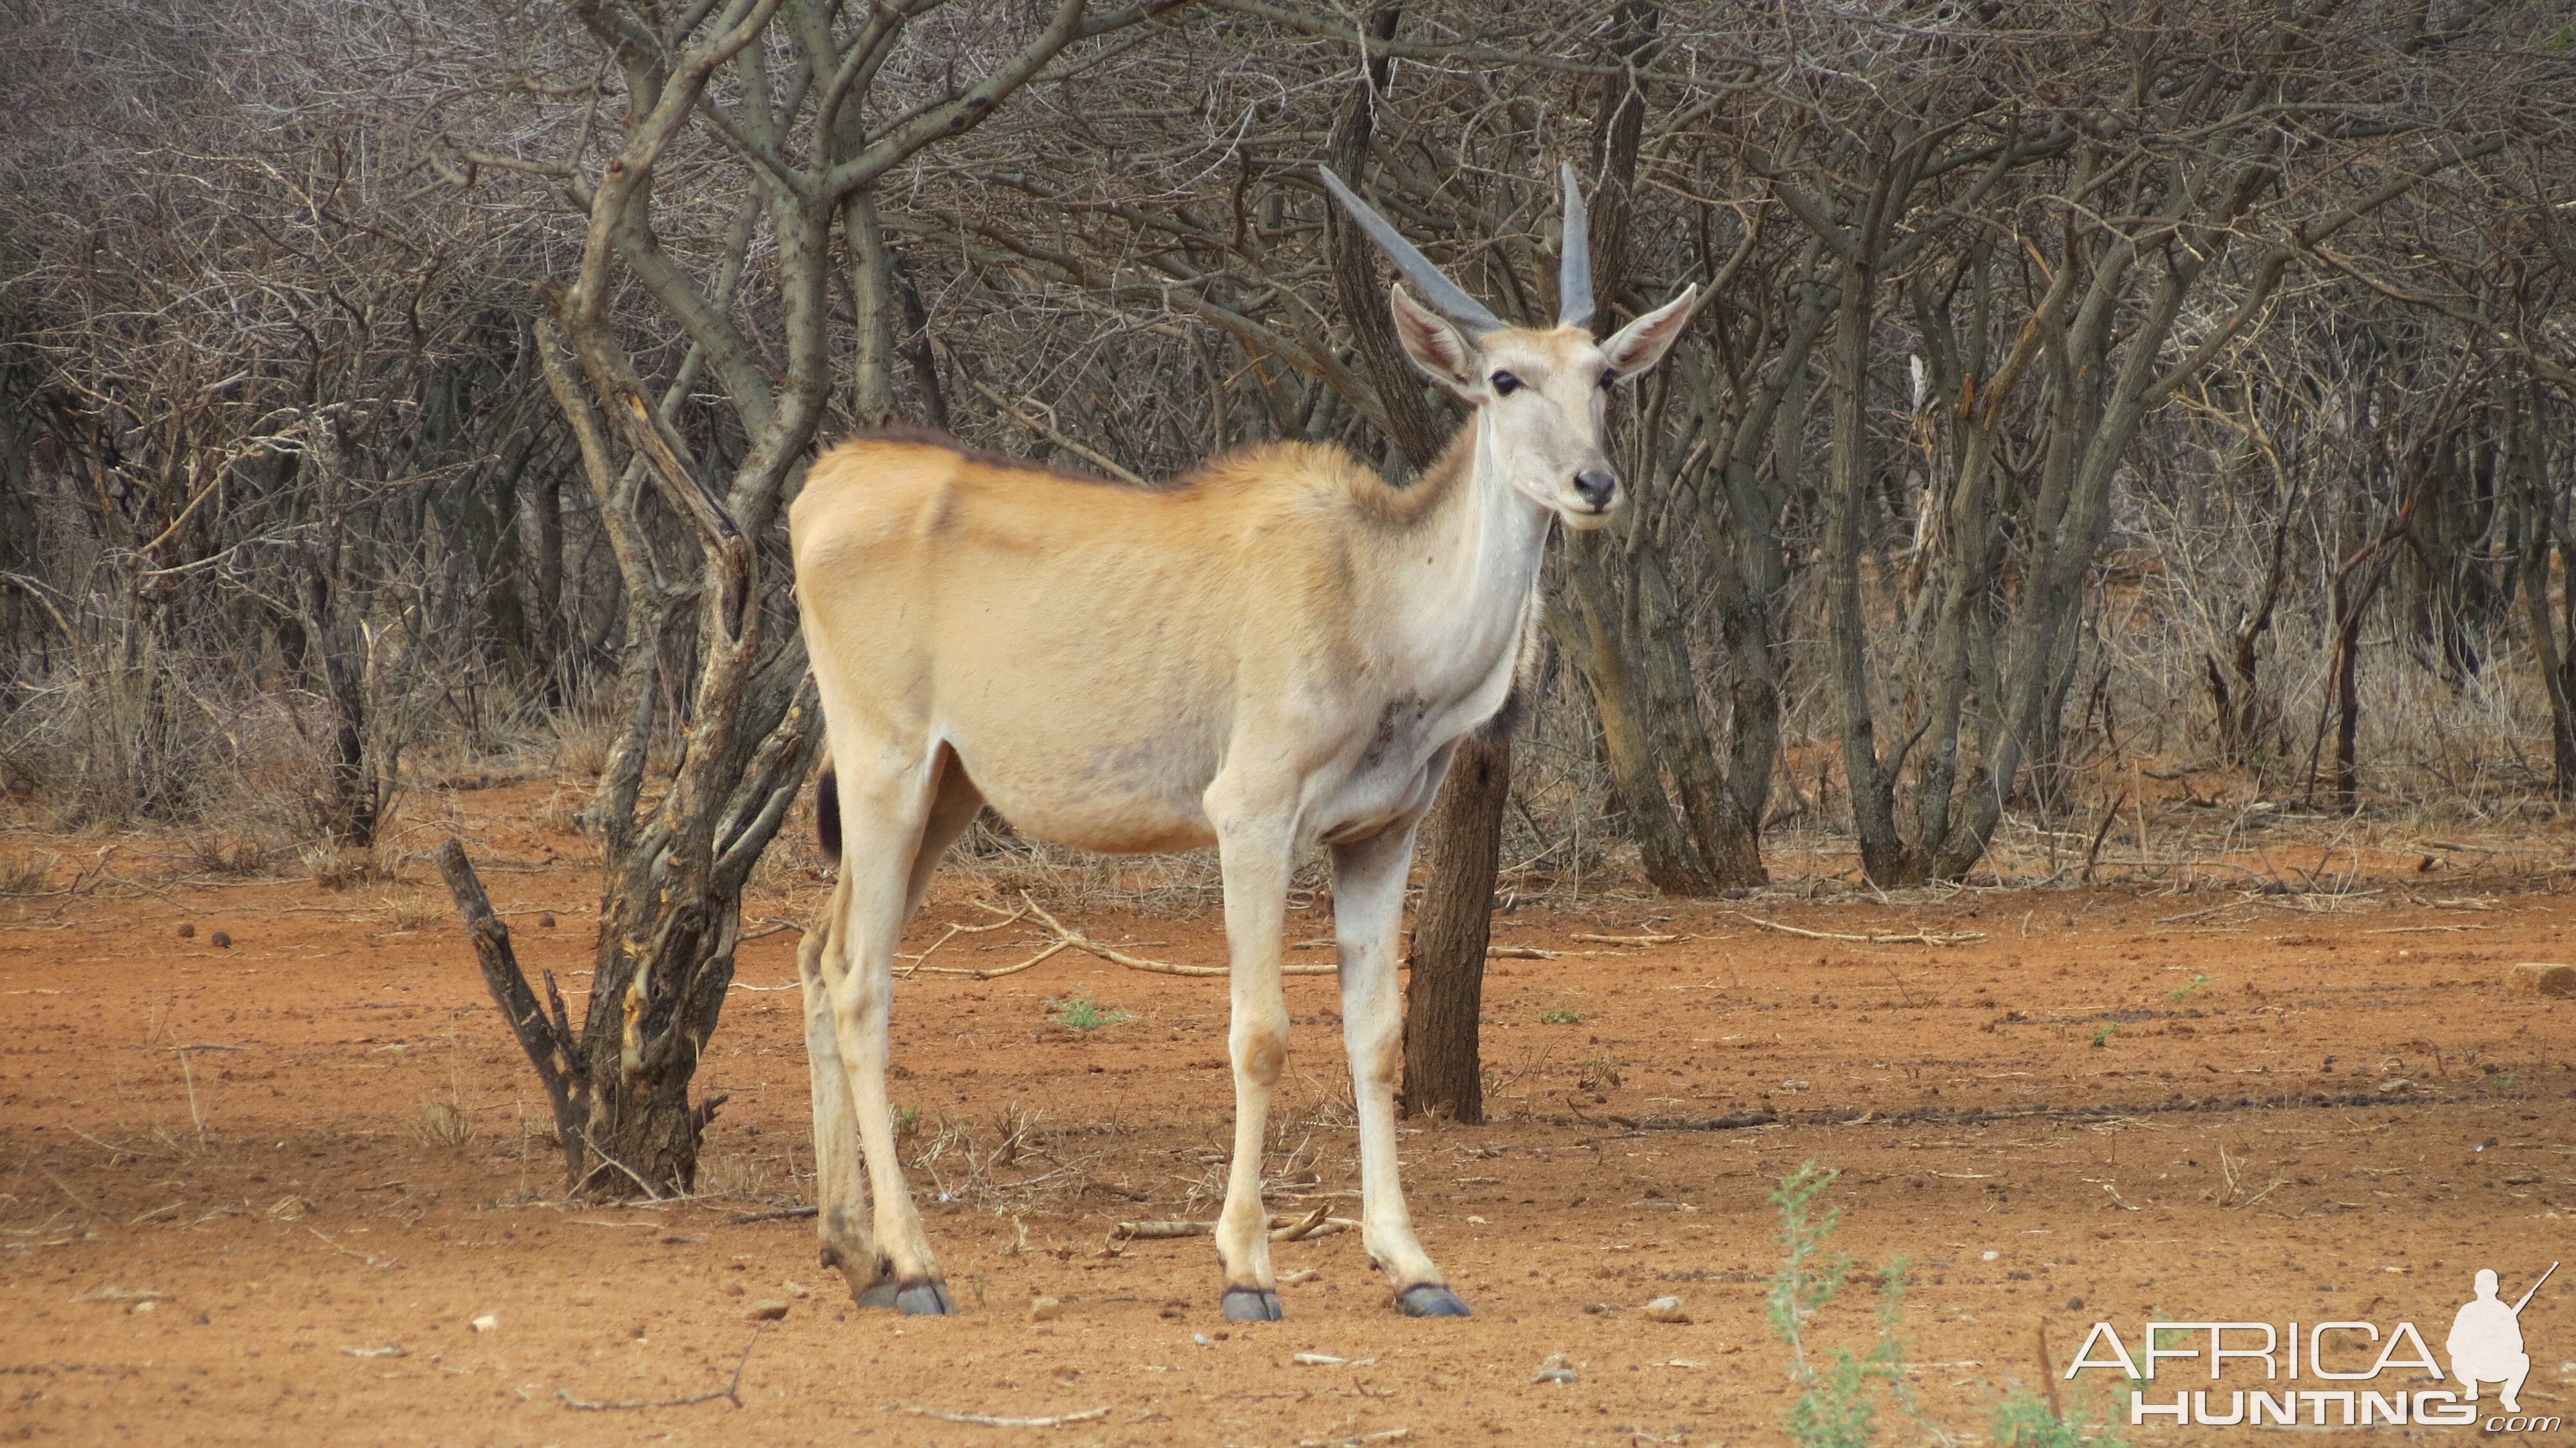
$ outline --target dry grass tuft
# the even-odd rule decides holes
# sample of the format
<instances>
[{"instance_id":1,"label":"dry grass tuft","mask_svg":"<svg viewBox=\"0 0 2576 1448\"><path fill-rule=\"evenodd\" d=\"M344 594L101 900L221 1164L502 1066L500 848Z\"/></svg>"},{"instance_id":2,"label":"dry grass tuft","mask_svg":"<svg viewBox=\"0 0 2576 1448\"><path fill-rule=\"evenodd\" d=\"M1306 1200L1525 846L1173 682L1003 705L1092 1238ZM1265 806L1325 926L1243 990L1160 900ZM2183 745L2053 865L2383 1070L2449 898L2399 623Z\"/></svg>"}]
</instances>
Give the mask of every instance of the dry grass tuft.
<instances>
[{"instance_id":1,"label":"dry grass tuft","mask_svg":"<svg viewBox=\"0 0 2576 1448\"><path fill-rule=\"evenodd\" d=\"M52 872L62 859L59 853L39 855L31 853L0 856L0 896L44 894Z\"/></svg>"},{"instance_id":2,"label":"dry grass tuft","mask_svg":"<svg viewBox=\"0 0 2576 1448\"><path fill-rule=\"evenodd\" d=\"M246 833L216 830L192 834L184 840L185 859L199 873L236 878L260 877L271 873L278 860L279 851L273 843Z\"/></svg>"},{"instance_id":3,"label":"dry grass tuft","mask_svg":"<svg viewBox=\"0 0 2576 1448\"><path fill-rule=\"evenodd\" d=\"M584 795L559 788L549 794L546 800L529 811L528 818L531 827L542 834L580 836L584 834L581 811L587 799Z\"/></svg>"},{"instance_id":4,"label":"dry grass tuft","mask_svg":"<svg viewBox=\"0 0 2576 1448\"><path fill-rule=\"evenodd\" d=\"M1354 1084L1346 1071L1329 1075L1316 1097L1297 1113L1296 1124L1309 1130L1325 1131L1355 1130L1358 1124Z\"/></svg>"},{"instance_id":5,"label":"dry grass tuft","mask_svg":"<svg viewBox=\"0 0 2576 1448\"><path fill-rule=\"evenodd\" d=\"M610 748L617 732L615 721L600 711L568 710L555 715L550 722L554 742L555 766L558 773L571 778L594 780L606 769Z\"/></svg>"},{"instance_id":6,"label":"dry grass tuft","mask_svg":"<svg viewBox=\"0 0 2576 1448\"><path fill-rule=\"evenodd\" d=\"M463 1100L460 1092L452 1087L445 1096L423 1095L420 1115L411 1125L412 1134L424 1145L462 1153L480 1136L477 1111Z\"/></svg>"},{"instance_id":7,"label":"dry grass tuft","mask_svg":"<svg viewBox=\"0 0 2576 1448\"><path fill-rule=\"evenodd\" d=\"M789 1199L801 1199L804 1195L778 1166L775 1160L750 1151L732 1151L701 1156L694 1195L755 1203L769 1203Z\"/></svg>"},{"instance_id":8,"label":"dry grass tuft","mask_svg":"<svg viewBox=\"0 0 2576 1448\"><path fill-rule=\"evenodd\" d=\"M1598 1092L1620 1087L1623 1079L1618 1062L1606 1053L1587 1056L1578 1065L1573 1082L1577 1090Z\"/></svg>"},{"instance_id":9,"label":"dry grass tuft","mask_svg":"<svg viewBox=\"0 0 2576 1448\"><path fill-rule=\"evenodd\" d=\"M923 1178L935 1202L1014 1216L1059 1211L1097 1188L1133 1200L1134 1193L1101 1186L1090 1170L1106 1152L1072 1150L1071 1143L1079 1137L1103 1134L1099 1127L1058 1130L1044 1129L1042 1113L1028 1111L1014 1101L983 1121L942 1116L932 1123L911 1114L911 1128L900 1142L908 1169Z\"/></svg>"},{"instance_id":10,"label":"dry grass tuft","mask_svg":"<svg viewBox=\"0 0 2576 1448\"><path fill-rule=\"evenodd\" d=\"M431 927L449 916L451 907L424 891L416 890L383 898L377 906L378 917L385 923L385 933L408 933Z\"/></svg>"},{"instance_id":11,"label":"dry grass tuft","mask_svg":"<svg viewBox=\"0 0 2576 1448\"><path fill-rule=\"evenodd\" d=\"M392 878L375 850L369 849L317 849L305 851L302 863L316 884L328 890L343 891L362 885L382 883Z\"/></svg>"}]
</instances>

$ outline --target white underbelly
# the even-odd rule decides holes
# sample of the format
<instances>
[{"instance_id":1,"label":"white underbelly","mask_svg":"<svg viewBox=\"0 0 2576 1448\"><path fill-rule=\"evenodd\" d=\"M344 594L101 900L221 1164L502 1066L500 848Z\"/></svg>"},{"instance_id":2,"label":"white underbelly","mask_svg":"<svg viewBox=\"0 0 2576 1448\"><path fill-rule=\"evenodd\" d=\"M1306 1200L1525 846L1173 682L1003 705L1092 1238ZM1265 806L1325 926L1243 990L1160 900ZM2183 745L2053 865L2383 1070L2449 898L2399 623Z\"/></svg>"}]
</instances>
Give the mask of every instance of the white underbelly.
<instances>
[{"instance_id":1,"label":"white underbelly","mask_svg":"<svg viewBox=\"0 0 2576 1448\"><path fill-rule=\"evenodd\" d=\"M1121 756L1126 751L1108 750L1076 758L979 760L971 748L959 748L960 761L986 801L1024 835L1072 847L1108 853L1155 853L1200 848L1216 842L1201 799L1206 781L1180 777L1168 764Z\"/></svg>"}]
</instances>

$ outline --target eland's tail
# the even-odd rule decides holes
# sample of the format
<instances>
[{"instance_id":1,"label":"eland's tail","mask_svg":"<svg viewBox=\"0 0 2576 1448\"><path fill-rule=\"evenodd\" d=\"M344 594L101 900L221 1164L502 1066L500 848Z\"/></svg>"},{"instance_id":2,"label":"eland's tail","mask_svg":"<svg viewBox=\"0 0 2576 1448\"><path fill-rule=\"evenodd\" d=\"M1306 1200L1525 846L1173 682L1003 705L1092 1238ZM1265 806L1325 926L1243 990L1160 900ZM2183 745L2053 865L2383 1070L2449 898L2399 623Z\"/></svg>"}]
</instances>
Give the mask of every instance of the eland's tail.
<instances>
[{"instance_id":1,"label":"eland's tail","mask_svg":"<svg viewBox=\"0 0 2576 1448\"><path fill-rule=\"evenodd\" d=\"M816 804L818 837L823 852L837 864L842 855L842 831L835 770L827 765L819 780Z\"/></svg>"}]
</instances>

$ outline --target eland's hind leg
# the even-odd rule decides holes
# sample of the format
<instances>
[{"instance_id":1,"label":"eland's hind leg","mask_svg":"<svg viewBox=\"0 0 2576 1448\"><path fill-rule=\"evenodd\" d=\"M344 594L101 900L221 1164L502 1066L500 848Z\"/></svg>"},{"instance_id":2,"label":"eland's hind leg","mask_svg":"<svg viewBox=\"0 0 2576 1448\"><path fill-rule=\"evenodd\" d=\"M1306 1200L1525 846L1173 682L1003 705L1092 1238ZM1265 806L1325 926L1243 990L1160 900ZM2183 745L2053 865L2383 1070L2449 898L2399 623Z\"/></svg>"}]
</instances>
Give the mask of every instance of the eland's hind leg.
<instances>
[{"instance_id":1,"label":"eland's hind leg","mask_svg":"<svg viewBox=\"0 0 2576 1448\"><path fill-rule=\"evenodd\" d=\"M892 1305L894 1280L870 1230L857 1120L846 1066L842 1057L827 978L846 968L836 948L847 901L838 886L804 939L799 954L812 1099L821 1262L844 1273L854 1300L863 1306Z\"/></svg>"},{"instance_id":2,"label":"eland's hind leg","mask_svg":"<svg viewBox=\"0 0 2576 1448\"><path fill-rule=\"evenodd\" d=\"M1468 1316L1469 1310L1415 1238L1402 1192L1395 1128L1394 1099L1402 1062L1403 1012L1396 979L1403 893L1415 830L1408 824L1385 830L1373 838L1334 847L1334 902L1345 1041L1352 1074L1362 1162L1363 1245L1371 1260L1389 1275L1398 1307L1410 1316Z\"/></svg>"},{"instance_id":3,"label":"eland's hind leg","mask_svg":"<svg viewBox=\"0 0 2576 1448\"><path fill-rule=\"evenodd\" d=\"M882 1276L861 1287L857 1273L844 1266L863 1306L887 1301L906 1314L945 1314L953 1309L903 1176L886 1085L893 955L908 915L939 853L973 815L973 791L943 749L919 768L840 775L839 808L846 836L833 937L820 954L821 977L837 1059L842 1062L873 1203L874 1235ZM818 1103L818 1135L825 1120Z\"/></svg>"}]
</instances>

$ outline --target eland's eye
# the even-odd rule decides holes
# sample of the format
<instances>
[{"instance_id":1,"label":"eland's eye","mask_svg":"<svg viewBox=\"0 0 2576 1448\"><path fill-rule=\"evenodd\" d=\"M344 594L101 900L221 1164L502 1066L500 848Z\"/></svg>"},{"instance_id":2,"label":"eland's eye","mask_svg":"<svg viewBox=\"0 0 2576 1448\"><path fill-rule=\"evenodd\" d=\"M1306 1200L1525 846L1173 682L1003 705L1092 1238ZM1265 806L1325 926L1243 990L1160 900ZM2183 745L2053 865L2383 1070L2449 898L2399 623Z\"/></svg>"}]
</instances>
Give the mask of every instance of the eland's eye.
<instances>
[{"instance_id":1,"label":"eland's eye","mask_svg":"<svg viewBox=\"0 0 2576 1448\"><path fill-rule=\"evenodd\" d=\"M1518 390L1524 385L1518 377L1507 371L1498 370L1492 374L1489 380L1497 395L1508 395Z\"/></svg>"},{"instance_id":2,"label":"eland's eye","mask_svg":"<svg viewBox=\"0 0 2576 1448\"><path fill-rule=\"evenodd\" d=\"M1605 390L1612 388L1621 380L1619 373L1613 369L1604 369L1598 380L1598 385Z\"/></svg>"}]
</instances>

